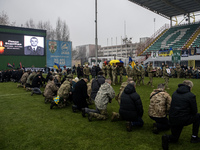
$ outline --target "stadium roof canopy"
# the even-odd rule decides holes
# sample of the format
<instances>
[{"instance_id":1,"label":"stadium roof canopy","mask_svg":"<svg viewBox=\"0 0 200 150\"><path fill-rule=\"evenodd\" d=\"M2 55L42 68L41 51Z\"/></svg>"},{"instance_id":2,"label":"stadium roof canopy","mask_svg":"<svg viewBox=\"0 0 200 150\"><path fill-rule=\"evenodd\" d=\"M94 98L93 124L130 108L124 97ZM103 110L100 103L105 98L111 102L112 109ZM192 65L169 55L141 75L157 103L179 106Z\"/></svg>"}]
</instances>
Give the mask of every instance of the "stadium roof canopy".
<instances>
[{"instance_id":1,"label":"stadium roof canopy","mask_svg":"<svg viewBox=\"0 0 200 150\"><path fill-rule=\"evenodd\" d=\"M194 12L200 11L200 0L128 0L130 1L145 8L154 12L168 19L171 17L177 16Z\"/></svg>"}]
</instances>

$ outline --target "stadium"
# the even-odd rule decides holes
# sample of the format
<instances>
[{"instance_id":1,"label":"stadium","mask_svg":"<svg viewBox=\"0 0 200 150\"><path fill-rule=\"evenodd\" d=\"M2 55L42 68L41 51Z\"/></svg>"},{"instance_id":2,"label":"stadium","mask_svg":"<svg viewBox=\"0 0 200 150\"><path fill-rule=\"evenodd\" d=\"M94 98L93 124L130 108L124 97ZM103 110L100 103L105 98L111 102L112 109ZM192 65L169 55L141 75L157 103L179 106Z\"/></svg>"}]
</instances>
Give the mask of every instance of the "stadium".
<instances>
[{"instance_id":1,"label":"stadium","mask_svg":"<svg viewBox=\"0 0 200 150\"><path fill-rule=\"evenodd\" d=\"M136 86L136 91L140 96L144 110L144 114L142 118L145 126L133 128L132 132L126 132L126 121L122 120L112 122L111 117L112 112L119 112L119 103L114 99L107 106L108 119L104 121L94 119L89 122L87 117L82 117L82 111L73 112L72 102L63 108L57 107L52 108L43 95L45 90L46 79L40 88L41 94L34 94L24 88L19 87L20 81L19 77L15 78L9 75L9 72L15 72L15 69L19 69L22 77L23 64L26 68L23 70L42 71L46 68L55 66L57 70L61 67L72 67L72 41L46 40L46 30L42 30L0 25L0 70L6 70L7 76L0 82L0 99L1 103L0 107L1 111L0 118L1 123L0 126L0 149L10 150L11 149L21 150L26 149L50 149L97 149L101 150L114 149L119 150L123 149L127 150L131 149L140 150L158 150L162 149L162 135L171 133L170 130L162 131L157 134L152 133L153 123L148 114L150 99L150 94L157 85L164 82L164 78L155 75L152 87L145 85ZM145 0L129 0L130 2L160 15L170 20L170 26L166 25L146 41L143 47L135 51L137 55L133 60L139 62L143 61L146 65L152 62L154 67L159 67L164 63L173 68L178 63L198 69L200 65L200 22L192 22L193 12L196 16L200 10L200 0L160 0L151 1ZM178 143L174 143L170 144L169 149L183 150L188 149L199 150L199 144L190 144L190 138L192 134L192 124L183 129ZM182 83L189 76L183 76L179 78L170 77L168 86L171 88L167 90L170 96L176 91L178 84ZM199 89L200 84L198 76L193 78L189 78L194 84L192 92L196 97L197 103L200 96ZM188 22L187 24L178 24L172 27L172 17L183 15ZM30 52L32 42L38 43L39 52ZM121 84L117 83L116 85L112 85L116 96L120 91ZM69 76L66 75L66 72L62 72L62 79L68 80ZM94 101L88 108L95 109ZM126 82L127 78L124 74L122 82ZM143 82L147 83L149 78L145 77ZM45 72L42 76L45 78L49 75ZM78 74L72 74L74 79ZM58 78L61 75L55 73ZM88 76L91 80L91 75Z\"/></svg>"}]
</instances>

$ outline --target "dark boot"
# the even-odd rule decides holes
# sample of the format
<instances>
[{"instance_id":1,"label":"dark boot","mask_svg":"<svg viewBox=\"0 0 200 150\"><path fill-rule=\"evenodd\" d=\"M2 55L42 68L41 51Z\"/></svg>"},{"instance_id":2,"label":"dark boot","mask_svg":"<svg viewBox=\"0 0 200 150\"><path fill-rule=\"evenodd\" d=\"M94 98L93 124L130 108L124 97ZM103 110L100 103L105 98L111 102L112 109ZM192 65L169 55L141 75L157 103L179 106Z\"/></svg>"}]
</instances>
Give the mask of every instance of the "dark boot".
<instances>
[{"instance_id":1,"label":"dark boot","mask_svg":"<svg viewBox=\"0 0 200 150\"><path fill-rule=\"evenodd\" d=\"M126 128L128 132L131 132L132 130L131 122L127 122L126 124Z\"/></svg>"},{"instance_id":2,"label":"dark boot","mask_svg":"<svg viewBox=\"0 0 200 150\"><path fill-rule=\"evenodd\" d=\"M199 143L200 142L200 138L198 136L196 137L191 137L191 141L189 142L194 143Z\"/></svg>"},{"instance_id":3,"label":"dark boot","mask_svg":"<svg viewBox=\"0 0 200 150\"><path fill-rule=\"evenodd\" d=\"M50 109L54 109L52 108L57 104L54 102L52 102L50 108Z\"/></svg>"}]
</instances>

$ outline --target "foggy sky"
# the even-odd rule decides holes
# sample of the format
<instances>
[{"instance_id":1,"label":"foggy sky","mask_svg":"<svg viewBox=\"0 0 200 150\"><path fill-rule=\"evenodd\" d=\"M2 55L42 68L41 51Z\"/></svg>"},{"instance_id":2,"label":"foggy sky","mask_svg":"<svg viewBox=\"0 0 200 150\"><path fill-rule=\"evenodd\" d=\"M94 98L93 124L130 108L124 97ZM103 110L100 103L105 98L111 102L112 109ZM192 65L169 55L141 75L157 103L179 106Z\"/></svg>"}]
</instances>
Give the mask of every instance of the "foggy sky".
<instances>
[{"instance_id":1,"label":"foggy sky","mask_svg":"<svg viewBox=\"0 0 200 150\"><path fill-rule=\"evenodd\" d=\"M1 0L1 11L5 11L9 15L10 22L16 22L16 25L20 26L28 20L32 18L36 24L41 20L44 21L50 21L52 26L55 28L57 18L59 17L66 22L69 28L70 32L70 40L72 41L73 47L82 45L91 44L95 44L95 0L55 0L57 1L49 0ZM170 21L154 13L126 0L98 0L98 44L102 46L121 44L121 36L124 37L126 30L126 34L128 37L132 37L132 42L139 42L139 38L144 37L150 37L154 32L154 27L156 31L166 23L170 24ZM154 18L156 18L155 25L154 22Z\"/></svg>"}]
</instances>

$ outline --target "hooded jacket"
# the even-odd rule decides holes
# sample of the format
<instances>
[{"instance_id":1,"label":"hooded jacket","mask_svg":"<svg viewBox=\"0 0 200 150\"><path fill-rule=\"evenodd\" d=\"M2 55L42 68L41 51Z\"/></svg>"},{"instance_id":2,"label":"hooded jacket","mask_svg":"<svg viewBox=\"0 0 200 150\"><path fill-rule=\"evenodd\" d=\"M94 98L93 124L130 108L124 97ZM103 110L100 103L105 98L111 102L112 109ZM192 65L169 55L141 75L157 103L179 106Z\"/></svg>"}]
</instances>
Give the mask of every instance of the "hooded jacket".
<instances>
[{"instance_id":1,"label":"hooded jacket","mask_svg":"<svg viewBox=\"0 0 200 150\"><path fill-rule=\"evenodd\" d=\"M95 98L97 94L97 92L98 92L101 85L105 83L105 79L104 76L100 75L98 75L97 78L92 81L91 88L92 90L91 95L91 99L94 100L95 100Z\"/></svg>"},{"instance_id":2,"label":"hooded jacket","mask_svg":"<svg viewBox=\"0 0 200 150\"><path fill-rule=\"evenodd\" d=\"M138 117L142 117L143 115L143 107L142 102L139 95L137 93L133 84L129 84L125 87L124 91L121 96L121 100L119 112L121 117L125 120L128 121L133 121L137 119Z\"/></svg>"},{"instance_id":3,"label":"hooded jacket","mask_svg":"<svg viewBox=\"0 0 200 150\"><path fill-rule=\"evenodd\" d=\"M102 84L99 90L95 99L95 104L98 109L103 110L107 109L107 105L109 101L113 99L115 97L115 93L112 87L109 83L105 82L106 83Z\"/></svg>"},{"instance_id":4,"label":"hooded jacket","mask_svg":"<svg viewBox=\"0 0 200 150\"><path fill-rule=\"evenodd\" d=\"M169 115L170 124L173 125L184 125L187 121L187 120L191 118L191 117L196 115L198 110L197 109L196 96L192 93L190 91L190 87L186 85L182 84L179 84L178 87L178 89L173 93L172 98L171 106L170 110Z\"/></svg>"}]
</instances>

